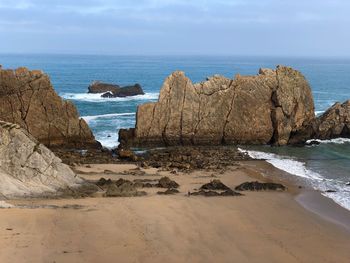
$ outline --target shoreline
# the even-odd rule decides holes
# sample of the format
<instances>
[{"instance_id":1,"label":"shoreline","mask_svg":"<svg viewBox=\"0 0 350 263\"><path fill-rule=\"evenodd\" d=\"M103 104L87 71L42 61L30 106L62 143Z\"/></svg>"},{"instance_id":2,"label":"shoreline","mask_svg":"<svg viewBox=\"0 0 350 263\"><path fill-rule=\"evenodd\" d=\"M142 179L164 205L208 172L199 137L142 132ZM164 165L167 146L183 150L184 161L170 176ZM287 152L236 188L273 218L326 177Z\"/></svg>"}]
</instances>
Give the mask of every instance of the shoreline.
<instances>
[{"instance_id":1,"label":"shoreline","mask_svg":"<svg viewBox=\"0 0 350 263\"><path fill-rule=\"evenodd\" d=\"M298 202L297 197L308 191L287 180L283 180L281 172L266 162L253 160L240 162L222 172L216 171L196 170L189 174L180 172L172 174L168 171L159 171L154 168L142 169L148 173L144 175L121 174L136 168L134 164L93 164L74 167L80 176L89 180L97 180L102 177L115 180L119 178L134 179L153 179L166 175L180 184L180 193L172 196L161 196L156 194L157 189L147 189L148 196L138 197L104 198L99 196L82 199L55 199L17 200L9 202L22 208L0 209L0 245L2 249L0 256L0 262L23 262L27 259L36 262L59 261L68 262L94 262L98 261L112 262L117 259L122 262L232 262L232 257L239 262L280 262L282 257L284 262L346 262L350 256L350 232L323 216L309 210ZM217 197L187 196L187 192L211 180L216 178L232 188L243 182L255 180L282 183L288 187L287 191L242 192L245 196L229 197ZM264 177L262 171L271 177Z\"/></svg>"},{"instance_id":2,"label":"shoreline","mask_svg":"<svg viewBox=\"0 0 350 263\"><path fill-rule=\"evenodd\" d=\"M322 195L323 193L308 186L303 185L302 182L298 182L298 177L275 167L271 164L262 160L253 160L244 162L248 167L252 167L258 170L261 174L257 174L257 179L281 183L287 186L289 190L288 192L292 195L296 202L300 204L306 210L338 226L343 228L350 233L350 211L340 205L329 197ZM257 162L257 167L253 164Z\"/></svg>"}]
</instances>

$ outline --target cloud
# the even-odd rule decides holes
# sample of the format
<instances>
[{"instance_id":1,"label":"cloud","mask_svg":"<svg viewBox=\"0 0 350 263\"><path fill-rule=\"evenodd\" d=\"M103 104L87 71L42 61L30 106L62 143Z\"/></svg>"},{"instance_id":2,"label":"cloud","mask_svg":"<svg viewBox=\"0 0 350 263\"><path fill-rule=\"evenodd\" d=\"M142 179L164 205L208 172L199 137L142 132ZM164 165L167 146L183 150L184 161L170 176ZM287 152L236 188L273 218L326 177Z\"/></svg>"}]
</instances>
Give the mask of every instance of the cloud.
<instances>
[{"instance_id":1,"label":"cloud","mask_svg":"<svg viewBox=\"0 0 350 263\"><path fill-rule=\"evenodd\" d=\"M274 52L288 54L297 47L304 52L324 50L337 41L350 41L347 31L350 20L350 0L297 0L291 1L269 0L125 0L19 0L0 0L0 37L6 41L0 41L0 50L10 50L18 48L17 41L20 34L24 39L28 50L35 48L56 52L63 50L76 50L73 52L81 52L97 50L97 44L104 47L104 52L133 52L131 47L143 54L156 51L186 53L196 52L209 53L221 52L254 53ZM343 52L350 52L349 48L342 47ZM106 42L102 43L95 41L97 37ZM131 43L127 44L121 43L121 39ZM283 45L284 51L277 45ZM84 40L84 45L78 44ZM140 46L132 44L138 42ZM324 41L325 36L328 40Z\"/></svg>"}]
</instances>

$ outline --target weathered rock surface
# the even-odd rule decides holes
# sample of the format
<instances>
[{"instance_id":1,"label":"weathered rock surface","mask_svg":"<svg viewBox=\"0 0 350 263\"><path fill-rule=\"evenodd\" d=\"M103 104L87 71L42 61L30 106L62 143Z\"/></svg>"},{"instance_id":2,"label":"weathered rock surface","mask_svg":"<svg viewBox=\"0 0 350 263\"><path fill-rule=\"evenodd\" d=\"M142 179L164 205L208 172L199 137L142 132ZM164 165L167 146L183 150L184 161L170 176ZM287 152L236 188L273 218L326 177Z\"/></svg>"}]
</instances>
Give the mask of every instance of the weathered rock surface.
<instances>
[{"instance_id":1,"label":"weathered rock surface","mask_svg":"<svg viewBox=\"0 0 350 263\"><path fill-rule=\"evenodd\" d=\"M140 95L144 95L144 92L139 84L134 84L136 85L130 86L121 87L118 85L110 84L98 82L93 82L88 88L88 93L103 93L100 97L107 98L124 97Z\"/></svg>"},{"instance_id":2,"label":"weathered rock surface","mask_svg":"<svg viewBox=\"0 0 350 263\"><path fill-rule=\"evenodd\" d=\"M0 120L18 124L26 130L42 143L49 147L53 147L57 146L61 147L86 148L90 147L93 148L100 147L100 144L96 142L92 133L86 122L80 118L76 108L71 102L62 100L57 94L53 88L48 76L42 72L36 70L30 71L25 68L19 68L15 70L6 70L0 69Z\"/></svg>"},{"instance_id":3,"label":"weathered rock surface","mask_svg":"<svg viewBox=\"0 0 350 263\"><path fill-rule=\"evenodd\" d=\"M246 182L241 184L236 187L235 186L235 190L240 191L256 191L271 190L275 191L279 190L283 191L287 188L283 185L278 183L263 183L256 181L254 182Z\"/></svg>"},{"instance_id":4,"label":"weathered rock surface","mask_svg":"<svg viewBox=\"0 0 350 263\"><path fill-rule=\"evenodd\" d=\"M105 194L106 197L124 197L143 196L147 194L147 193L143 191L138 191L134 184L132 182L125 180L125 181L119 184L120 185L114 184L108 185L107 190Z\"/></svg>"},{"instance_id":5,"label":"weathered rock surface","mask_svg":"<svg viewBox=\"0 0 350 263\"><path fill-rule=\"evenodd\" d=\"M180 71L175 72L166 79L160 92L158 102L144 104L138 107L135 130L125 131L120 131L120 141L129 143L132 136L130 144L139 145L194 145L207 144L211 145L226 144L266 144L270 143L280 145L288 144L291 137L307 125L315 120L314 105L310 87L303 75L299 72L288 67L278 66L275 70L261 69L257 76L242 76L238 75L233 79L229 79L222 76L215 76L210 78L205 82L194 84Z\"/></svg>"},{"instance_id":6,"label":"weathered rock surface","mask_svg":"<svg viewBox=\"0 0 350 263\"><path fill-rule=\"evenodd\" d=\"M173 195L178 193L180 192L176 189L168 189L165 191L158 191L157 194L160 195Z\"/></svg>"},{"instance_id":7,"label":"weathered rock surface","mask_svg":"<svg viewBox=\"0 0 350 263\"><path fill-rule=\"evenodd\" d=\"M51 152L48 148L41 144L34 138L18 125L0 121L0 198L12 198L28 196L37 196L48 193L53 193L60 189L77 187L84 182L76 176L73 171Z\"/></svg>"},{"instance_id":8,"label":"weathered rock surface","mask_svg":"<svg viewBox=\"0 0 350 263\"><path fill-rule=\"evenodd\" d=\"M208 183L203 185L200 189L203 190L231 190L231 189L220 181L221 180L215 179Z\"/></svg>"},{"instance_id":9,"label":"weathered rock surface","mask_svg":"<svg viewBox=\"0 0 350 263\"><path fill-rule=\"evenodd\" d=\"M99 93L112 92L116 91L121 88L120 87L119 85L104 83L98 81L94 81L88 88L88 93Z\"/></svg>"},{"instance_id":10,"label":"weathered rock surface","mask_svg":"<svg viewBox=\"0 0 350 263\"><path fill-rule=\"evenodd\" d=\"M159 181L157 185L155 186L162 188L167 188L169 189L174 188L178 188L179 186L179 184L167 177L162 177Z\"/></svg>"},{"instance_id":11,"label":"weathered rock surface","mask_svg":"<svg viewBox=\"0 0 350 263\"><path fill-rule=\"evenodd\" d=\"M315 137L319 139L330 139L340 137L350 137L350 100L343 103L336 103L330 108L322 115L318 119L318 128Z\"/></svg>"},{"instance_id":12,"label":"weathered rock surface","mask_svg":"<svg viewBox=\"0 0 350 263\"><path fill-rule=\"evenodd\" d=\"M149 166L165 170L174 171L174 169L186 172L196 169L221 170L228 166L235 165L235 161L250 160L249 156L239 151L235 147L227 146L182 146L180 147L169 147L162 149L152 149L148 151L146 155L142 156L144 160L141 164L146 167Z\"/></svg>"}]
</instances>

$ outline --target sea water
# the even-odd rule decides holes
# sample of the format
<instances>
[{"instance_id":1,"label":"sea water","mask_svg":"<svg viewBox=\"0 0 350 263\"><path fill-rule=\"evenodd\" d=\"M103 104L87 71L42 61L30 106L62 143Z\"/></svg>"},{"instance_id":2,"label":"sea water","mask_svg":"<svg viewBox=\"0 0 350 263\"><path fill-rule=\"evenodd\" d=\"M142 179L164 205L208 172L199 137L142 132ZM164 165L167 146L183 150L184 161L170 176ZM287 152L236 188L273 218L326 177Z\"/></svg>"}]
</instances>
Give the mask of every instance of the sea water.
<instances>
[{"instance_id":1,"label":"sea water","mask_svg":"<svg viewBox=\"0 0 350 263\"><path fill-rule=\"evenodd\" d=\"M84 55L7 55L1 54L0 63L5 68L15 68L21 66L25 66L31 69L40 69L50 75L54 87L60 96L73 102L77 107L82 117L88 122L96 137L105 147L115 147L118 143L118 129L134 127L137 105L151 101L156 101L163 82L167 76L176 70L182 70L194 82L202 81L211 75L218 74L233 78L235 74L248 75L256 75L260 67L275 68L277 64L291 66L300 71L305 75L311 85L316 107L316 114L320 114L337 101L342 102L350 98L350 59L328 58L294 58L272 57L244 57L222 56L218 57L204 56L102 56ZM350 210L350 186L346 186L350 179L350 139L337 139L329 141L324 141L319 145L307 147L271 147L267 146L253 147L241 147L243 151L248 151L251 156L258 159L265 159L273 165L294 175L305 183L319 190L339 204ZM90 83L95 80L122 85L128 85L138 83L144 88L145 95L126 98L101 98L99 94L88 94L87 89ZM333 189L333 193L325 192Z\"/></svg>"}]
</instances>

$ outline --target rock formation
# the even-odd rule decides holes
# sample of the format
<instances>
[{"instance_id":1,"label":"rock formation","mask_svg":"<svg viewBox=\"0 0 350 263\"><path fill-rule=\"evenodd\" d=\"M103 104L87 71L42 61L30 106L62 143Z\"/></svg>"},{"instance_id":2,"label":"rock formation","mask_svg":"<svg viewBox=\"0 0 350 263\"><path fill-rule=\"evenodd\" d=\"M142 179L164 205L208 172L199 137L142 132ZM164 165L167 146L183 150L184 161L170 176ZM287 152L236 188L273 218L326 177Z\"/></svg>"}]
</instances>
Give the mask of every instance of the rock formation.
<instances>
[{"instance_id":1,"label":"rock formation","mask_svg":"<svg viewBox=\"0 0 350 263\"><path fill-rule=\"evenodd\" d=\"M340 137L350 137L350 99L342 104L340 103L336 103L330 108L322 115L318 119L317 128L315 138L320 139L330 139Z\"/></svg>"},{"instance_id":2,"label":"rock formation","mask_svg":"<svg viewBox=\"0 0 350 263\"><path fill-rule=\"evenodd\" d=\"M288 67L278 66L276 70L266 69L261 69L257 76L243 76L237 75L233 80L225 77L216 75L201 83L194 84L180 71L175 72L166 79L160 92L158 102L143 104L138 107L135 128L128 131L124 130L120 131L120 142L138 145L194 145L207 144L211 145L226 144L268 144L285 145L300 131L315 121L314 105L311 90L307 81L301 73Z\"/></svg>"},{"instance_id":3,"label":"rock formation","mask_svg":"<svg viewBox=\"0 0 350 263\"><path fill-rule=\"evenodd\" d=\"M124 97L140 95L144 95L144 93L140 85L138 84L131 86L120 87L119 85L110 84L98 82L93 82L88 88L88 93L104 93L100 96L106 98Z\"/></svg>"},{"instance_id":4,"label":"rock formation","mask_svg":"<svg viewBox=\"0 0 350 263\"><path fill-rule=\"evenodd\" d=\"M39 195L54 192L61 188L79 186L83 181L78 178L68 166L62 163L60 159L55 156L50 150L40 143L18 125L0 121L0 199Z\"/></svg>"},{"instance_id":5,"label":"rock formation","mask_svg":"<svg viewBox=\"0 0 350 263\"><path fill-rule=\"evenodd\" d=\"M42 72L36 70L30 71L25 68L19 68L15 70L6 70L0 69L0 120L18 124L26 130L42 143L49 147L54 147L56 146L70 148L70 147L79 148L100 147L100 144L96 142L92 133L86 122L82 119L80 119L76 108L71 102L62 100L57 94L53 88L48 76Z\"/></svg>"},{"instance_id":6,"label":"rock formation","mask_svg":"<svg viewBox=\"0 0 350 263\"><path fill-rule=\"evenodd\" d=\"M98 81L94 81L88 88L88 93L101 93L110 92L114 92L120 89L120 87L119 85L104 83Z\"/></svg>"}]
</instances>

